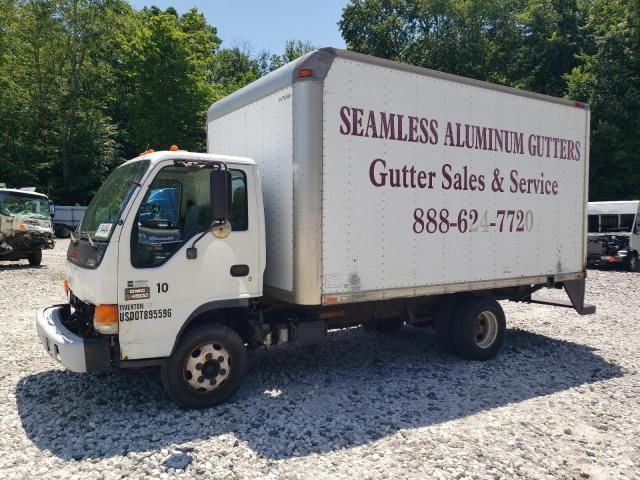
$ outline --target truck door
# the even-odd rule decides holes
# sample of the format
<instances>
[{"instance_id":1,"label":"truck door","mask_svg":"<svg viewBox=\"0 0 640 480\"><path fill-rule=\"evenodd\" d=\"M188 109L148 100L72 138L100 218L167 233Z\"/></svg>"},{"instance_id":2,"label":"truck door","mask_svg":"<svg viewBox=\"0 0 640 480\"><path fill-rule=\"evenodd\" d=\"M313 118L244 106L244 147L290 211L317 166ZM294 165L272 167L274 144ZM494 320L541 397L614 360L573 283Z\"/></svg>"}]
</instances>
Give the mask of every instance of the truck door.
<instances>
[{"instance_id":1,"label":"truck door","mask_svg":"<svg viewBox=\"0 0 640 480\"><path fill-rule=\"evenodd\" d=\"M181 327L190 315L200 308L205 308L213 302L225 301L229 304L261 294L259 267L259 226L256 204L254 171L248 166L230 166L232 189L230 222L233 230L225 239L215 238L208 230L212 221L210 202L210 169L198 167L185 167L171 164L158 169L150 184L144 185L141 197L128 215L119 244L118 277L119 339L122 359L151 358L168 356ZM186 250L194 245L197 249L197 258L187 258Z\"/></svg>"}]
</instances>

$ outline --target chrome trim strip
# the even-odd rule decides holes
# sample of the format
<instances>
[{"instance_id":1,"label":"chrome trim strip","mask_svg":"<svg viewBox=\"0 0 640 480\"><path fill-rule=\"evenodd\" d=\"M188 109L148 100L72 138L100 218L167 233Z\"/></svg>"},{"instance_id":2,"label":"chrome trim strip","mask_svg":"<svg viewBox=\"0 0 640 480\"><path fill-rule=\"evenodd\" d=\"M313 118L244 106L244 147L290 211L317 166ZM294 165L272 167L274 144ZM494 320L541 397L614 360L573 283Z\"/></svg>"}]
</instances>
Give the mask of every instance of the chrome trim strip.
<instances>
[{"instance_id":1,"label":"chrome trim strip","mask_svg":"<svg viewBox=\"0 0 640 480\"><path fill-rule=\"evenodd\" d=\"M397 298L405 298L482 290L486 290L526 285L535 285L546 284L549 278L553 278L556 283L568 280L582 279L586 277L585 271L567 274L527 277L453 284L403 288L356 292L345 294L322 294L322 305L328 305L385 300ZM335 301L328 302L328 298L335 298Z\"/></svg>"},{"instance_id":2,"label":"chrome trim strip","mask_svg":"<svg viewBox=\"0 0 640 480\"><path fill-rule=\"evenodd\" d=\"M296 82L293 87L293 237L293 279L294 303L301 305L318 305L321 300L321 284L322 272L321 255L322 249L321 245L322 195L323 138L320 134L323 130L323 83L318 81Z\"/></svg>"}]
</instances>

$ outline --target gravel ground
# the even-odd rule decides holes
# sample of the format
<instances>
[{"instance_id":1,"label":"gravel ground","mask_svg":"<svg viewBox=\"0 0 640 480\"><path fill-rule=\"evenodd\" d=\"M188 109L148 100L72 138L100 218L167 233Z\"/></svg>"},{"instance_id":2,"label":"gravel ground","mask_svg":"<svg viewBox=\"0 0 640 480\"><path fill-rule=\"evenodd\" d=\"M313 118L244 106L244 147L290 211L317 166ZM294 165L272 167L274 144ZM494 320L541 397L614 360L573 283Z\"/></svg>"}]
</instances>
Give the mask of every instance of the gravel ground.
<instances>
[{"instance_id":1,"label":"gravel ground","mask_svg":"<svg viewBox=\"0 0 640 480\"><path fill-rule=\"evenodd\" d=\"M55 250L45 252L42 268L29 268L25 263L0 265L3 290L0 305L0 478L215 478L330 479L379 478L505 478L599 479L640 478L640 274L590 271L588 301L599 306L597 315L582 318L570 310L505 303L509 329L504 350L496 359L482 363L465 362L436 352L432 331L408 327L387 336L355 329L330 333L327 343L311 348L280 348L252 353L249 376L232 403L205 411L180 411L164 394L156 371L81 375L61 370L43 352L36 335L33 317L35 309L64 301L62 283L67 242L59 241Z\"/></svg>"}]
</instances>

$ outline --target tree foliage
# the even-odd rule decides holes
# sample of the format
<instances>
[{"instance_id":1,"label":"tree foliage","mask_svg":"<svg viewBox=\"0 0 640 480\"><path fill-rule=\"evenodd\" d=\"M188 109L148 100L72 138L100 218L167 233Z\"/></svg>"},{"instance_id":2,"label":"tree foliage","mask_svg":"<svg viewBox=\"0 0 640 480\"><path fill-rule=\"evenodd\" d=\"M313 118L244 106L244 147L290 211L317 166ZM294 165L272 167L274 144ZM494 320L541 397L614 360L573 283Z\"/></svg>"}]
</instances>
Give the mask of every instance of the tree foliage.
<instances>
[{"instance_id":1,"label":"tree foliage","mask_svg":"<svg viewBox=\"0 0 640 480\"><path fill-rule=\"evenodd\" d=\"M587 9L588 48L580 58L580 64L567 75L569 97L590 102L592 109L592 138L590 178L591 196L598 199L615 200L640 197L640 93L640 3L636 0L595 0Z\"/></svg>"},{"instance_id":2,"label":"tree foliage","mask_svg":"<svg viewBox=\"0 0 640 480\"><path fill-rule=\"evenodd\" d=\"M124 0L0 0L0 169L0 181L14 187L35 186L61 203L87 203L109 172L116 166L149 147L163 149L174 143L188 150L204 150L206 110L210 104L311 48L307 43L288 41L283 56L263 52L255 57L245 50L220 48L222 41L200 12L193 9L180 16L173 7L163 10L154 7L136 11Z\"/></svg>"},{"instance_id":3,"label":"tree foliage","mask_svg":"<svg viewBox=\"0 0 640 480\"><path fill-rule=\"evenodd\" d=\"M211 82L215 59L215 52L221 43L214 28L208 25L203 15L194 9L178 17L173 9L163 12L156 9L146 9L141 12L139 25L132 36L124 43L122 63L118 75L124 90L120 92L122 104L118 116L125 156L130 157L149 147L165 148L174 143L187 150L202 150L205 146L205 122L206 110L214 98L214 87Z\"/></svg>"},{"instance_id":4,"label":"tree foliage","mask_svg":"<svg viewBox=\"0 0 640 480\"><path fill-rule=\"evenodd\" d=\"M364 53L546 94L590 102L592 110L591 182L591 199L640 198L640 178L638 157L640 137L640 2L634 0L353 0L344 9L339 25L348 48Z\"/></svg>"}]
</instances>

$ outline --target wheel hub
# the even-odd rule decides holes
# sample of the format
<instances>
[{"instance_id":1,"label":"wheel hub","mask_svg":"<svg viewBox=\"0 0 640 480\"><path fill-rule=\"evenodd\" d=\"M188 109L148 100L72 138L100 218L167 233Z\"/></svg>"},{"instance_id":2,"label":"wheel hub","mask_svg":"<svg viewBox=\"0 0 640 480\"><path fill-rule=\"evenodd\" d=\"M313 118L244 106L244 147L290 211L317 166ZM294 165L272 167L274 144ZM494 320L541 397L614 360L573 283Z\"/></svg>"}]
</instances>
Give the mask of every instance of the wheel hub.
<instances>
[{"instance_id":1,"label":"wheel hub","mask_svg":"<svg viewBox=\"0 0 640 480\"><path fill-rule=\"evenodd\" d=\"M491 347L497 338L498 330L498 322L494 313L490 311L484 311L477 316L475 322L474 335L474 339L477 346L484 349Z\"/></svg>"},{"instance_id":2,"label":"wheel hub","mask_svg":"<svg viewBox=\"0 0 640 480\"><path fill-rule=\"evenodd\" d=\"M189 386L198 392L205 393L218 389L225 383L229 375L231 368L231 359L229 353L222 345L215 343L201 345L193 349L188 356L185 362L183 375L185 380Z\"/></svg>"}]
</instances>

